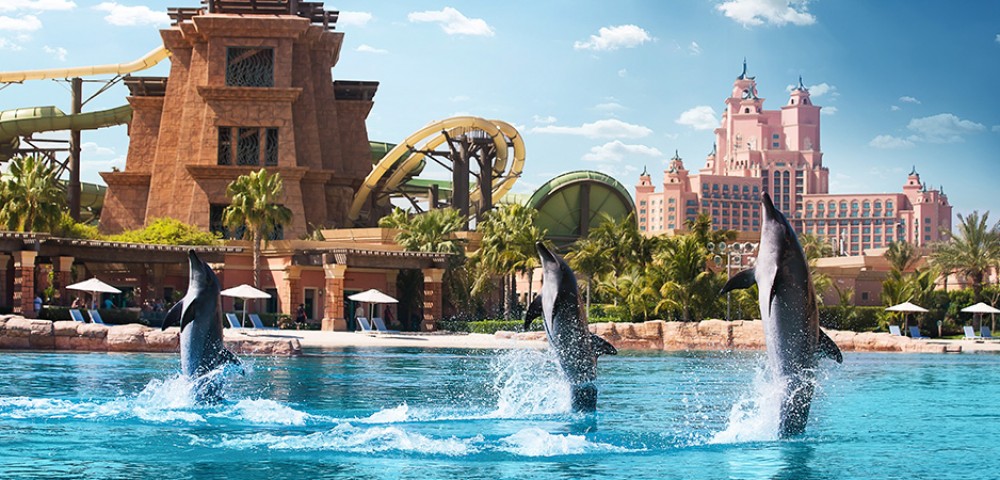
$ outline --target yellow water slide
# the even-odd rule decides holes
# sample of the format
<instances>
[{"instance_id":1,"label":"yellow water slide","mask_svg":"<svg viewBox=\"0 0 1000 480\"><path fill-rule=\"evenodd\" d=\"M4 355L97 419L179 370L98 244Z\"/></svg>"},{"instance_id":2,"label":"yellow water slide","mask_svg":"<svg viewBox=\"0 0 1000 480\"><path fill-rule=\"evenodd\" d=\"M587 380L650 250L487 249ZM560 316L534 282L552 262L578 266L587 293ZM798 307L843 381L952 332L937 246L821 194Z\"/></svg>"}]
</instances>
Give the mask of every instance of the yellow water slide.
<instances>
[{"instance_id":1,"label":"yellow water slide","mask_svg":"<svg viewBox=\"0 0 1000 480\"><path fill-rule=\"evenodd\" d=\"M124 124L131 120L132 111L130 106L126 105L106 110L75 114L66 114L54 106L20 108L0 112L0 162L6 161L14 154L20 145L20 137L40 132L67 130L89 130ZM0 83L19 83L30 80L59 79L100 75L122 75L151 68L170 55L169 51L161 46L132 62L106 65L6 72L0 72Z\"/></svg>"},{"instance_id":2,"label":"yellow water slide","mask_svg":"<svg viewBox=\"0 0 1000 480\"><path fill-rule=\"evenodd\" d=\"M406 181L410 173L422 166L426 155L422 152L434 150L447 140L447 135L455 136L474 130L482 131L493 140L496 152L496 158L492 169L499 179L493 186L493 198L500 198L510 190L523 170L524 160L524 143L516 129L506 122L469 116L460 116L434 122L412 134L393 148L373 167L373 171L366 177L354 198L348 217L351 222L358 220L365 204L374 190L383 179L388 176L382 187L382 191L393 191ZM470 200L477 201L481 195L477 186L470 194ZM507 165L509 156L514 156L508 172ZM513 148L512 155L509 151L508 143Z\"/></svg>"}]
</instances>

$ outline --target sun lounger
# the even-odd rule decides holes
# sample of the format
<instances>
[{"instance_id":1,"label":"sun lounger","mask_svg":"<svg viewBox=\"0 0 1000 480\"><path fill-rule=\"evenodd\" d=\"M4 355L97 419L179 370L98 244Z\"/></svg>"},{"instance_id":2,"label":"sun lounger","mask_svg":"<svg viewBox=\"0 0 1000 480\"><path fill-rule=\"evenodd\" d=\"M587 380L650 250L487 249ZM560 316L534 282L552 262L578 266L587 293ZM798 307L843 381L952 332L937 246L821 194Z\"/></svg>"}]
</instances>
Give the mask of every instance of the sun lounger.
<instances>
[{"instance_id":1,"label":"sun lounger","mask_svg":"<svg viewBox=\"0 0 1000 480\"><path fill-rule=\"evenodd\" d=\"M981 337L976 335L973 327L971 326L964 326L965 339L981 339Z\"/></svg>"},{"instance_id":2,"label":"sun lounger","mask_svg":"<svg viewBox=\"0 0 1000 480\"><path fill-rule=\"evenodd\" d=\"M372 320L374 324L376 330L380 333L398 333L398 330L389 330L386 326L382 318L380 317L373 317Z\"/></svg>"},{"instance_id":3,"label":"sun lounger","mask_svg":"<svg viewBox=\"0 0 1000 480\"><path fill-rule=\"evenodd\" d=\"M369 322L368 322L367 318L363 317L357 317L356 319L358 326L357 332L366 333L374 333Z\"/></svg>"},{"instance_id":4,"label":"sun lounger","mask_svg":"<svg viewBox=\"0 0 1000 480\"><path fill-rule=\"evenodd\" d=\"M981 338L989 340L1000 340L1000 337L996 337L992 336L990 327L985 326L981 326Z\"/></svg>"},{"instance_id":5,"label":"sun lounger","mask_svg":"<svg viewBox=\"0 0 1000 480\"><path fill-rule=\"evenodd\" d=\"M890 334L893 336L902 336L900 328L900 326L894 325L890 325L889 328Z\"/></svg>"},{"instance_id":6,"label":"sun lounger","mask_svg":"<svg viewBox=\"0 0 1000 480\"><path fill-rule=\"evenodd\" d=\"M272 327L268 327L264 326L258 314L249 314L249 318L250 318L253 325L254 329L267 330L278 330L278 328Z\"/></svg>"},{"instance_id":7,"label":"sun lounger","mask_svg":"<svg viewBox=\"0 0 1000 480\"><path fill-rule=\"evenodd\" d=\"M913 326L909 327L910 337L914 339L926 339L930 337L927 337L922 335L919 329L920 328L916 326Z\"/></svg>"},{"instance_id":8,"label":"sun lounger","mask_svg":"<svg viewBox=\"0 0 1000 480\"><path fill-rule=\"evenodd\" d=\"M243 329L242 325L239 319L235 313L226 313L225 316L229 324L230 328L235 329Z\"/></svg>"},{"instance_id":9,"label":"sun lounger","mask_svg":"<svg viewBox=\"0 0 1000 480\"><path fill-rule=\"evenodd\" d=\"M82 312L78 309L70 309L69 311L72 320L83 323L87 323L84 317Z\"/></svg>"},{"instance_id":10,"label":"sun lounger","mask_svg":"<svg viewBox=\"0 0 1000 480\"><path fill-rule=\"evenodd\" d=\"M98 311L94 309L89 309L88 312L90 316L92 323L98 324L105 325Z\"/></svg>"}]
</instances>

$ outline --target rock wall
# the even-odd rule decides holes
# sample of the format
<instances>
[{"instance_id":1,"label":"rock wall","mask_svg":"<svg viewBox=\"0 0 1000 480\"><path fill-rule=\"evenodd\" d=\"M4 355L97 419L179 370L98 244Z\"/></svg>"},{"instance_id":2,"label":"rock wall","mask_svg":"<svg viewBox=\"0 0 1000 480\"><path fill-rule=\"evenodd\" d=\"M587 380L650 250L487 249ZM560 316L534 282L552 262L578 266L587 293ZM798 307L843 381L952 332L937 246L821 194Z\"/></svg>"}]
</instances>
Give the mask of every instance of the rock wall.
<instances>
[{"instance_id":1,"label":"rock wall","mask_svg":"<svg viewBox=\"0 0 1000 480\"><path fill-rule=\"evenodd\" d=\"M707 320L699 322L669 322L657 320L640 323L599 323L590 325L591 332L607 340L619 349L676 351L695 350L765 350L765 345L762 321L739 321ZM882 333L824 330L843 351L925 353L944 353L947 345ZM545 332L528 332L515 335L499 331L497 336L511 336L526 340L545 340Z\"/></svg>"},{"instance_id":2,"label":"rock wall","mask_svg":"<svg viewBox=\"0 0 1000 480\"><path fill-rule=\"evenodd\" d=\"M150 352L179 353L179 329L175 327L162 331L137 324L114 326L108 326L70 321L31 320L18 316L0 316L0 349L57 350L111 352ZM243 336L236 338L231 337L225 339L225 346L236 354L249 355L301 355L301 345L296 338L255 337Z\"/></svg>"}]
</instances>

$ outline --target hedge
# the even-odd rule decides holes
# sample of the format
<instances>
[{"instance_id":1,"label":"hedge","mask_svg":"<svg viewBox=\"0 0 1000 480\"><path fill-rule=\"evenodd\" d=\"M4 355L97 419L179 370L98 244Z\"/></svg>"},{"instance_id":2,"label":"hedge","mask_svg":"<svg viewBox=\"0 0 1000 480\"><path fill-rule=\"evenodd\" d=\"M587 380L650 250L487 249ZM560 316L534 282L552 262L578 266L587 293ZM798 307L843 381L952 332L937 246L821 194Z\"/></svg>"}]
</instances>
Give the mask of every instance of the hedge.
<instances>
[{"instance_id":1,"label":"hedge","mask_svg":"<svg viewBox=\"0 0 1000 480\"><path fill-rule=\"evenodd\" d=\"M846 309L838 306L819 306L819 315L820 325L825 328L837 330L848 330L857 332L870 331L880 331L878 315L884 311L884 307L854 307Z\"/></svg>"}]
</instances>

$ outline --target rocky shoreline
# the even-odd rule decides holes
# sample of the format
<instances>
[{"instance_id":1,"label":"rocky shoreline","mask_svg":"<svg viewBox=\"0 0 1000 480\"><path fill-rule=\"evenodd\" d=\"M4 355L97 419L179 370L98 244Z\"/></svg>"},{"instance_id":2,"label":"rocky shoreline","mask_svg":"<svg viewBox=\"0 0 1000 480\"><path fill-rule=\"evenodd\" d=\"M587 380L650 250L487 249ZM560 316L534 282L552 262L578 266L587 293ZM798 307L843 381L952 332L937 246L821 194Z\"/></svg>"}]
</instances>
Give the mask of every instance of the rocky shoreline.
<instances>
[{"instance_id":1,"label":"rocky shoreline","mask_svg":"<svg viewBox=\"0 0 1000 480\"><path fill-rule=\"evenodd\" d=\"M163 331L137 324L109 326L71 321L32 320L20 316L0 315L0 349L25 350L45 350L103 352L144 352L179 353L179 330L176 326ZM226 348L239 355L255 355L288 356L301 354L302 348L297 338L250 336L229 333L225 339Z\"/></svg>"},{"instance_id":2,"label":"rocky shoreline","mask_svg":"<svg viewBox=\"0 0 1000 480\"><path fill-rule=\"evenodd\" d=\"M669 322L658 320L641 323L599 323L590 325L591 332L607 340L619 349L676 351L695 350L765 350L765 344L762 321L745 321L706 320L699 322ZM843 351L868 352L936 353L961 353L962 346L925 340L914 340L908 337L893 336L887 333L824 330ZM516 334L512 332L497 332L497 338L515 338L519 340L545 340L545 332L528 332Z\"/></svg>"}]
</instances>

